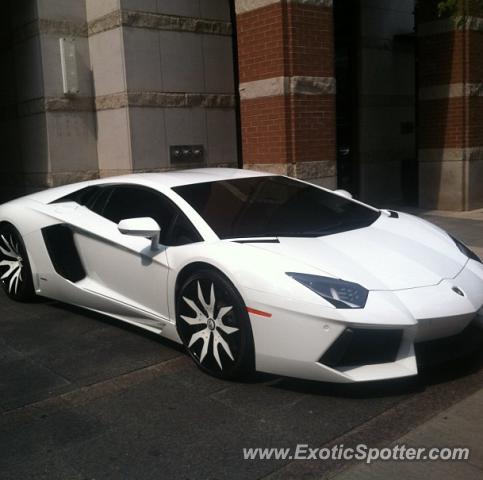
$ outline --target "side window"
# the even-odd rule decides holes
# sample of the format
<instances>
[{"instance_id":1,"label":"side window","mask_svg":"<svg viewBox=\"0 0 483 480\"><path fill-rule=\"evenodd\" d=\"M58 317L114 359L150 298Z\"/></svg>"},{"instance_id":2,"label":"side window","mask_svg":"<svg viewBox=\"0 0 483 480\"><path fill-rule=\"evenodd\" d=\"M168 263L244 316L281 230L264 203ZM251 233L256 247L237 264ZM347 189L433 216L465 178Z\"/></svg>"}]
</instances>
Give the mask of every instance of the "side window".
<instances>
[{"instance_id":1,"label":"side window","mask_svg":"<svg viewBox=\"0 0 483 480\"><path fill-rule=\"evenodd\" d=\"M99 190L99 186L90 186L60 198L49 203L54 204L68 202L75 202L81 205L87 205L95 196Z\"/></svg>"},{"instance_id":2,"label":"side window","mask_svg":"<svg viewBox=\"0 0 483 480\"><path fill-rule=\"evenodd\" d=\"M90 202L85 206L97 214L102 216L107 202L114 191L114 187L105 186L101 188L96 196L92 198Z\"/></svg>"},{"instance_id":3,"label":"side window","mask_svg":"<svg viewBox=\"0 0 483 480\"><path fill-rule=\"evenodd\" d=\"M123 219L143 217L151 217L159 224L162 229L166 230L171 223L175 213L174 207L165 199L159 194L146 188L142 188L131 186L119 186L114 188L113 193L107 201L103 211L103 216L115 223L119 223Z\"/></svg>"},{"instance_id":4,"label":"side window","mask_svg":"<svg viewBox=\"0 0 483 480\"><path fill-rule=\"evenodd\" d=\"M185 245L198 242L203 240L201 236L195 228L183 213L179 212L174 221L171 228L166 240L166 245L171 246L178 246Z\"/></svg>"},{"instance_id":5,"label":"side window","mask_svg":"<svg viewBox=\"0 0 483 480\"><path fill-rule=\"evenodd\" d=\"M202 237L183 213L168 199L158 192L147 188L130 185L110 185L99 188L96 195L92 197L86 206L95 213L117 224L122 220L130 218L149 217L154 219L161 228L161 243L168 246L177 246L202 241Z\"/></svg>"}]
</instances>

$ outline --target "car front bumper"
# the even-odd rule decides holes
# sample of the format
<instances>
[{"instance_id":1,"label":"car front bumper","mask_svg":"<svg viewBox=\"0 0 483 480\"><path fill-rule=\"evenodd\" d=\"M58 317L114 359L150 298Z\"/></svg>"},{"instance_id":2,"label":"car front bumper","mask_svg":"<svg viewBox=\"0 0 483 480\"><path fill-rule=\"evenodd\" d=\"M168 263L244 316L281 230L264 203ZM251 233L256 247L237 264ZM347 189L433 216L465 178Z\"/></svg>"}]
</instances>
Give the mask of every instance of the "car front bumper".
<instances>
[{"instance_id":1,"label":"car front bumper","mask_svg":"<svg viewBox=\"0 0 483 480\"><path fill-rule=\"evenodd\" d=\"M255 345L257 370L269 373L306 379L342 383L381 380L416 375L418 370L415 345L425 342L457 336L471 326L483 326L483 265L471 260L454 279L444 279L438 285L395 291L371 291L364 309L348 309L322 308L319 304L302 302L254 291L247 290L249 306L270 313L270 317L250 313ZM384 332L400 331L399 339L396 344L394 338L387 342L387 348L393 350L384 352ZM329 355L338 348L337 355ZM350 340L342 341L346 337Z\"/></svg>"}]
</instances>

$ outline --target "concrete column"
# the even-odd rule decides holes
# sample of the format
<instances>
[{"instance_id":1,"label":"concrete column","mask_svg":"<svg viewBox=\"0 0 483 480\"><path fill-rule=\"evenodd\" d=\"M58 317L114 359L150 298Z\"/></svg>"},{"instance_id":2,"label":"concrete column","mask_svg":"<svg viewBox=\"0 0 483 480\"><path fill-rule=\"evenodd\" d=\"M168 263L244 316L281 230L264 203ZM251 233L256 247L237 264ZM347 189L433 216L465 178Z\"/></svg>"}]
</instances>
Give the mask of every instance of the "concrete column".
<instances>
[{"instance_id":1,"label":"concrete column","mask_svg":"<svg viewBox=\"0 0 483 480\"><path fill-rule=\"evenodd\" d=\"M98 124L98 155L101 176L140 171L160 171L178 168L210 166L237 166L237 147L232 25L229 0L221 0L140 2L135 0L87 0L88 28ZM170 160L170 147L179 145L203 145L204 157L194 163L172 164Z\"/></svg>"},{"instance_id":2,"label":"concrete column","mask_svg":"<svg viewBox=\"0 0 483 480\"><path fill-rule=\"evenodd\" d=\"M0 164L0 201L21 194L55 185L93 178L98 176L95 119L87 35L85 6L83 2L65 2L49 0L25 0L21 2L7 1L0 34L2 47L1 57L5 60L1 83L7 85L8 89L0 88L5 94L0 101L0 142L3 158ZM60 55L60 38L71 38L75 44L78 92L73 95L66 95L64 91Z\"/></svg>"},{"instance_id":3,"label":"concrete column","mask_svg":"<svg viewBox=\"0 0 483 480\"><path fill-rule=\"evenodd\" d=\"M0 160L0 201L34 190L87 179L135 171L157 171L196 166L237 166L237 140L231 11L229 0L163 1L115 0L8 0L0 23L0 58L5 71L0 80L0 146L5 155ZM69 46L75 45L75 56L70 56L69 79L79 87L65 90L60 43L62 37ZM170 146L191 144L197 148L185 149L187 162L170 162ZM198 155L192 165L190 152L200 152L199 145L203 146L204 156Z\"/></svg>"},{"instance_id":4,"label":"concrete column","mask_svg":"<svg viewBox=\"0 0 483 480\"><path fill-rule=\"evenodd\" d=\"M238 53L241 107L243 158L245 167L265 170L293 175L329 186L334 188L336 181L335 145L335 93L332 1L325 0L236 0Z\"/></svg>"},{"instance_id":5,"label":"concrete column","mask_svg":"<svg viewBox=\"0 0 483 480\"><path fill-rule=\"evenodd\" d=\"M452 210L465 210L483 207L483 101L483 71L481 58L483 54L483 12L476 2L459 0L453 17L438 18L435 2L422 2L418 10L419 74L419 144L420 179L420 203L422 207Z\"/></svg>"}]
</instances>

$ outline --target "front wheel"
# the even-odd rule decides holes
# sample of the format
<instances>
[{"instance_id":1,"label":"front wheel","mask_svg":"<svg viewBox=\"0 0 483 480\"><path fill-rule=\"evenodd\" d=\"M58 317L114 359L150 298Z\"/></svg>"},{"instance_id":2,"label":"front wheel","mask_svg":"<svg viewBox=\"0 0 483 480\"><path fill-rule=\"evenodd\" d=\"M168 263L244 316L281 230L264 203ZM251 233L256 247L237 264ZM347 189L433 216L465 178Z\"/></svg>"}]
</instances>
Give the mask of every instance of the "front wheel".
<instances>
[{"instance_id":1,"label":"front wheel","mask_svg":"<svg viewBox=\"0 0 483 480\"><path fill-rule=\"evenodd\" d=\"M177 297L177 324L178 332L190 355L200 369L216 377L228 379L236 378L247 374L254 370L254 352L252 331L245 305L240 295L233 285L221 274L213 270L203 270L193 274L182 284Z\"/></svg>"},{"instance_id":2,"label":"front wheel","mask_svg":"<svg viewBox=\"0 0 483 480\"><path fill-rule=\"evenodd\" d=\"M4 290L11 299L21 302L27 302L32 300L35 296L35 292L32 279L32 275L28 257L23 241L19 232L13 226L6 224L0 225L0 279Z\"/></svg>"}]
</instances>

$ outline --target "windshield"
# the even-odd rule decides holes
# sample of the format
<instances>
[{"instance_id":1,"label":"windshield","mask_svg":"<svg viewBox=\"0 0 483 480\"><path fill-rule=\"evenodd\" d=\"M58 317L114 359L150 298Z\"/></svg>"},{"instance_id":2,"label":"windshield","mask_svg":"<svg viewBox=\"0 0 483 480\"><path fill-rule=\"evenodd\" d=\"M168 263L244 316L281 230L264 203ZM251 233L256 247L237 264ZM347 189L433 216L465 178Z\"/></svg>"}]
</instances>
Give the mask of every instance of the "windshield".
<instances>
[{"instance_id":1,"label":"windshield","mask_svg":"<svg viewBox=\"0 0 483 480\"><path fill-rule=\"evenodd\" d=\"M254 177L209 182L176 187L172 189L185 200L198 212L221 239L236 238L291 236L320 236L369 226L380 216L379 212L342 197L296 180L280 176L260 176Z\"/></svg>"}]
</instances>

